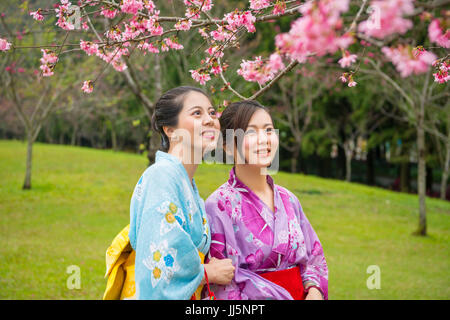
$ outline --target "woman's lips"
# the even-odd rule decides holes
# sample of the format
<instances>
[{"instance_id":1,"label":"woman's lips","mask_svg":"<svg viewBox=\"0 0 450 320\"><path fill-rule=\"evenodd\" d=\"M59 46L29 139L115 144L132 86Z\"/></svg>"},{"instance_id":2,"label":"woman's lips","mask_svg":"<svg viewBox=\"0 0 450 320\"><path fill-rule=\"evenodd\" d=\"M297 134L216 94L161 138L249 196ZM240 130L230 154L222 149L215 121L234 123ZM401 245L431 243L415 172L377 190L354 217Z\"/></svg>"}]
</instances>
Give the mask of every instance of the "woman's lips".
<instances>
[{"instance_id":1,"label":"woman's lips","mask_svg":"<svg viewBox=\"0 0 450 320\"><path fill-rule=\"evenodd\" d=\"M216 132L213 130L207 130L203 131L201 135L203 135L201 136L207 139L211 139L211 140L215 138Z\"/></svg>"}]
</instances>

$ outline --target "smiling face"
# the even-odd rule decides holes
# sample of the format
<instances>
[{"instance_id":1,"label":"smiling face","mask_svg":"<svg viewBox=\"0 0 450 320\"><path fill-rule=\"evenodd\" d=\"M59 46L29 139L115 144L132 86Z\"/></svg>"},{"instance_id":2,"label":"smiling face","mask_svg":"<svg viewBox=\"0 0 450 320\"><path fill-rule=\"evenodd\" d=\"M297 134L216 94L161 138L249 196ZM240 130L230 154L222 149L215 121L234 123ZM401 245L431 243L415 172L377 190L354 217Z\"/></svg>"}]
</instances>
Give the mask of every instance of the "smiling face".
<instances>
[{"instance_id":1,"label":"smiling face","mask_svg":"<svg viewBox=\"0 0 450 320\"><path fill-rule=\"evenodd\" d=\"M167 129L167 135L171 137L177 136L178 138L171 141L171 149L178 147L187 148L192 152L201 153L202 156L207 151L216 147L217 142L220 130L220 124L215 110L207 96L199 92L193 91L189 91L183 98L183 107L178 116L178 123L176 127Z\"/></svg>"},{"instance_id":2,"label":"smiling face","mask_svg":"<svg viewBox=\"0 0 450 320\"><path fill-rule=\"evenodd\" d=\"M251 117L244 134L242 145L243 154L247 163L251 165L255 165L259 167L269 167L274 158L279 144L279 139L275 131L271 117L264 109L258 109Z\"/></svg>"}]
</instances>

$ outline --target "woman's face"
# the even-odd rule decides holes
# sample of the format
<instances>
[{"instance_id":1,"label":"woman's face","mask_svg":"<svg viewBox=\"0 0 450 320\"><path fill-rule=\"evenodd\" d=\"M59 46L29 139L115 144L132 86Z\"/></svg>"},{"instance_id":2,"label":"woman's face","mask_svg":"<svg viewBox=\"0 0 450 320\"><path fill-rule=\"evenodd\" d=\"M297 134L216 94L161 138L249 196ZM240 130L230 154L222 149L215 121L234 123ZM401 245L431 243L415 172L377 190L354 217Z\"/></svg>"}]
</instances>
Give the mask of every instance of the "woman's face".
<instances>
[{"instance_id":1,"label":"woman's face","mask_svg":"<svg viewBox=\"0 0 450 320\"><path fill-rule=\"evenodd\" d=\"M191 91L185 95L182 109L178 116L178 125L176 129L176 135L181 136L181 140L178 140L184 148L189 148L190 152L195 152L200 153L200 158L207 151L215 148L219 137L220 129L220 124L214 108L209 100L204 94L195 91ZM201 159L195 158L201 161Z\"/></svg>"},{"instance_id":2,"label":"woman's face","mask_svg":"<svg viewBox=\"0 0 450 320\"><path fill-rule=\"evenodd\" d=\"M242 148L246 163L260 167L269 167L275 157L279 142L279 138L275 131L270 115L264 109L258 109L252 116L244 133Z\"/></svg>"}]
</instances>

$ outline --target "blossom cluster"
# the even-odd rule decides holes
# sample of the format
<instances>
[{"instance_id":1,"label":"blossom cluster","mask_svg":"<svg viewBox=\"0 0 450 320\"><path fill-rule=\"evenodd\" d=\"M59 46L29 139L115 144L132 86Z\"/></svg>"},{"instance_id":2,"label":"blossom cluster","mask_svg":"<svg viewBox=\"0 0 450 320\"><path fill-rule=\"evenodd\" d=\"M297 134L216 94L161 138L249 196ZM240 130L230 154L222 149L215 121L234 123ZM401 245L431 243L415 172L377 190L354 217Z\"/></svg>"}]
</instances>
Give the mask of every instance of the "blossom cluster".
<instances>
[{"instance_id":1,"label":"blossom cluster","mask_svg":"<svg viewBox=\"0 0 450 320\"><path fill-rule=\"evenodd\" d=\"M226 49L239 46L238 38L244 32L255 33L257 21L272 21L259 18L268 12L273 15L284 14L289 3L289 13L296 9L301 16L294 20L287 32L278 34L275 38L275 52L266 57L260 56L242 60L236 72L246 80L263 85L271 81L290 62L307 63L311 56L318 57L329 56L326 61L336 61L334 55L340 51L342 55L337 63L343 68L349 68L360 58L364 62L364 55L351 54L349 46L362 36L384 40L394 34L403 35L413 27L412 18L416 13L413 0L370 0L368 8L365 12L370 14L356 25L361 20L355 19L351 28L345 27L343 15L349 12L350 0L310 0L302 2L295 2L283 0L249 0L247 8L240 7L205 25L197 19L204 15L208 21L211 17L210 12L214 5L212 0L183 0L186 9L185 16L174 19L160 18L160 13L152 0L124 0L113 2L107 2L92 0L79 0L76 6L68 0L59 0L54 6L58 26L65 30L75 29L73 18L74 12L85 6L99 6L95 14L112 20L122 13L121 19L101 35L102 39L97 42L81 40L80 47L88 56L96 56L110 64L118 71L124 71L127 67L122 57L128 56L132 43L136 44L136 48L144 54L165 52L171 50L180 50L184 48L175 34L196 28L208 45L205 51L206 55L197 69L190 70L192 78L203 85L226 70L227 65L220 63ZM391 62L402 77L425 73L431 66L435 67L434 79L441 84L448 81L448 58L438 60L436 55L420 46L413 47L403 40L399 45L384 46L381 50L387 60ZM429 42L445 49L450 48L450 34L447 10L442 19L434 17L431 13L423 12L420 17L429 21L428 29ZM50 76L58 59L54 52L42 49L41 69L44 76ZM357 85L353 78L357 71L342 73L340 79L351 87ZM48 10L38 9L29 13L36 21L42 21ZM0 51L8 51L12 45L5 39L0 38ZM83 91L88 92L92 91L93 81L84 81ZM88 29L87 22L80 21L84 30ZM365 40L363 46L370 46L370 39ZM368 56L373 56L373 52L368 52Z\"/></svg>"},{"instance_id":2,"label":"blossom cluster","mask_svg":"<svg viewBox=\"0 0 450 320\"><path fill-rule=\"evenodd\" d=\"M41 49L41 51L43 55L41 59L40 60L41 63L40 68L42 72L42 76L49 77L47 76L51 76L54 74L53 70L58 60L58 57L55 52L45 49Z\"/></svg>"},{"instance_id":3,"label":"blossom cluster","mask_svg":"<svg viewBox=\"0 0 450 320\"><path fill-rule=\"evenodd\" d=\"M414 48L408 45L399 45L396 47L383 47L381 50L388 60L392 62L400 74L401 77L407 77L412 74L416 74L416 75L427 72L429 68L437 58L436 55L422 48Z\"/></svg>"},{"instance_id":4,"label":"blossom cluster","mask_svg":"<svg viewBox=\"0 0 450 320\"><path fill-rule=\"evenodd\" d=\"M413 14L414 10L413 0L372 0L369 8L371 12L368 20L361 22L358 27L358 30L368 36L383 39L388 36L394 34L403 34L410 29L413 25L412 21L404 18L404 16Z\"/></svg>"}]
</instances>

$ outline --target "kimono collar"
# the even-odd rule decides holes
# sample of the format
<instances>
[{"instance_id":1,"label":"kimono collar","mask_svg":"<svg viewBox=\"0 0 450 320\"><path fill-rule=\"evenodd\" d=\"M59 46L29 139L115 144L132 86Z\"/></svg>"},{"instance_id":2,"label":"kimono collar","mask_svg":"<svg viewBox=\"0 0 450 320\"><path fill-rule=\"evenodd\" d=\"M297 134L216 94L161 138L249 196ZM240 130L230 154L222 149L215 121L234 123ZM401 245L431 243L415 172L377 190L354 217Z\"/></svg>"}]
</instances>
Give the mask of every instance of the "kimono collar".
<instances>
[{"instance_id":1,"label":"kimono collar","mask_svg":"<svg viewBox=\"0 0 450 320\"><path fill-rule=\"evenodd\" d=\"M233 185L239 187L244 188L251 191L236 175L235 170L235 166L233 166L233 167L230 171L228 182L232 187ZM266 180L273 190L275 191L273 179L268 173L266 176Z\"/></svg>"}]
</instances>

